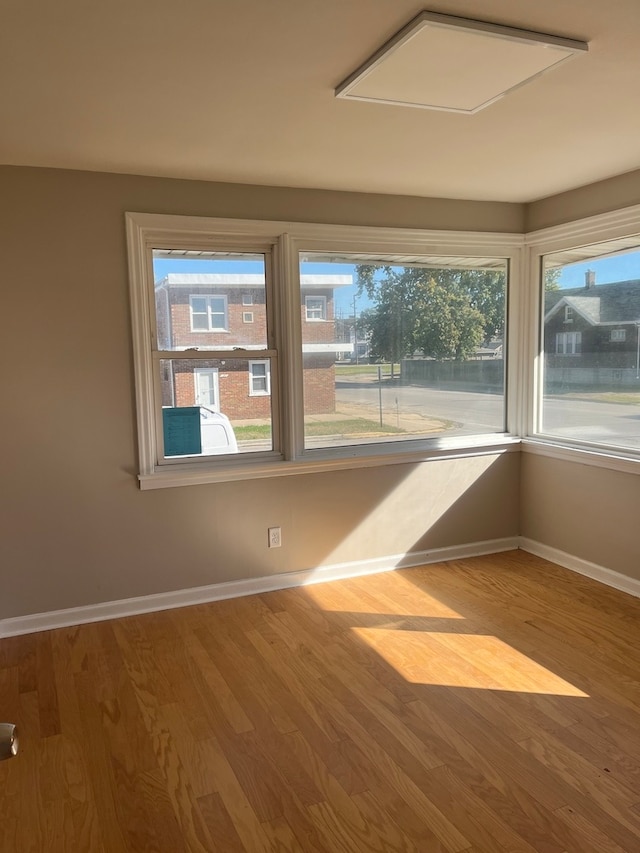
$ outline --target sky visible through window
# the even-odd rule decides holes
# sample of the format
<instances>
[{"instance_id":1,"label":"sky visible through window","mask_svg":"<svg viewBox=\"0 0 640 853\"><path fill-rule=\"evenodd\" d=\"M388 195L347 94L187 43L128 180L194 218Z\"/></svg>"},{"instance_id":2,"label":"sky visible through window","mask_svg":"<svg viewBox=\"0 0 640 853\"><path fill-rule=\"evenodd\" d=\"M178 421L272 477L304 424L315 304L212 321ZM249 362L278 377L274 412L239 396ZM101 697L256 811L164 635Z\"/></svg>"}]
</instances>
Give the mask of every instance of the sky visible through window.
<instances>
[{"instance_id":1,"label":"sky visible through window","mask_svg":"<svg viewBox=\"0 0 640 853\"><path fill-rule=\"evenodd\" d=\"M589 270L595 271L597 284L640 279L640 252L628 252L616 256L565 265L562 269L558 283L561 289L583 287L585 282L585 273ZM154 269L156 281L169 273L183 273L208 272L261 273L261 263L248 261L243 263L236 261L226 265L224 261L185 260L178 258L154 259ZM354 308L354 295L357 300L357 313L371 306L366 294L357 295L356 274L356 264L322 263L305 263L305 274L327 274L352 275L354 279L354 286L340 289L335 294L336 315L352 316Z\"/></svg>"},{"instance_id":2,"label":"sky visible through window","mask_svg":"<svg viewBox=\"0 0 640 853\"><path fill-rule=\"evenodd\" d=\"M562 269L558 284L561 289L583 287L585 283L585 273L589 270L595 271L596 283L601 284L640 279L640 252L629 252L617 256L598 259L591 259L587 261L566 265Z\"/></svg>"}]
</instances>

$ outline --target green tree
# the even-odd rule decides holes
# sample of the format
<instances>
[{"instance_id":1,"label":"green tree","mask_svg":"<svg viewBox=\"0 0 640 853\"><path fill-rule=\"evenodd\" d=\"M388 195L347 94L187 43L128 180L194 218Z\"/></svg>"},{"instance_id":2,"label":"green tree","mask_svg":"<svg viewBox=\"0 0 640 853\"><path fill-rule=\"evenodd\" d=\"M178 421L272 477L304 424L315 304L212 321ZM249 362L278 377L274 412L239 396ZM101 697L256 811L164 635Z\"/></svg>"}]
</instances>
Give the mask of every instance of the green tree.
<instances>
[{"instance_id":1,"label":"green tree","mask_svg":"<svg viewBox=\"0 0 640 853\"><path fill-rule=\"evenodd\" d=\"M488 341L504 333L505 300L504 273L494 271L459 269L394 268L387 266L380 268L368 265L359 267L357 279L360 293L366 293L374 305L361 316L360 327L369 333L371 355L389 360L392 364L418 351L433 358L463 360L470 357L483 340Z\"/></svg>"},{"instance_id":2,"label":"green tree","mask_svg":"<svg viewBox=\"0 0 640 853\"><path fill-rule=\"evenodd\" d=\"M556 291L560 289L559 278L560 280L561 268L559 267L545 269L544 275L544 286L545 292Z\"/></svg>"},{"instance_id":3,"label":"green tree","mask_svg":"<svg viewBox=\"0 0 640 853\"><path fill-rule=\"evenodd\" d=\"M484 324L483 317L479 310L473 306L467 294L449 290L432 277L422 288L421 298L416 306L414 338L416 348L425 355L440 360L449 359L466 360L474 353L483 340L484 332Z\"/></svg>"}]
</instances>

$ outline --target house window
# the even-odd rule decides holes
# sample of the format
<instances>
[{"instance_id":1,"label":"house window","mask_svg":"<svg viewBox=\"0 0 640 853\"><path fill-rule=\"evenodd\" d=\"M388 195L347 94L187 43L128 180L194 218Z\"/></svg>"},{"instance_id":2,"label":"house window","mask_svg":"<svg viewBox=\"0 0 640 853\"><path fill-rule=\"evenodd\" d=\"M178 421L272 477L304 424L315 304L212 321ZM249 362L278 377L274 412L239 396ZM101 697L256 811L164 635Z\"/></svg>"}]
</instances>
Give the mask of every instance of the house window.
<instances>
[{"instance_id":1,"label":"house window","mask_svg":"<svg viewBox=\"0 0 640 853\"><path fill-rule=\"evenodd\" d=\"M544 286L540 295L541 319L540 349L537 358L539 396L530 428L535 438L561 444L587 446L605 454L612 448L636 454L640 451L640 442L637 427L629 416L630 404L636 405L640 391L640 342L633 325L640 320L640 280L625 276L625 270L640 268L640 235L619 237L614 240L597 241L597 226L588 224L595 232L593 241L584 238L584 231L579 245L571 245L569 237L565 248L557 250L559 239L555 236L553 251L545 252L543 242L538 250L541 263ZM566 298L579 300L581 331L558 331L559 315L566 317ZM584 287L584 267L587 263L597 274L596 279L605 283ZM612 321L623 327L612 329Z\"/></svg>"},{"instance_id":2,"label":"house window","mask_svg":"<svg viewBox=\"0 0 640 853\"><path fill-rule=\"evenodd\" d=\"M253 299L253 295L250 293L243 293L242 298L242 305L245 306L251 306L254 304Z\"/></svg>"},{"instance_id":3,"label":"house window","mask_svg":"<svg viewBox=\"0 0 640 853\"><path fill-rule=\"evenodd\" d=\"M556 354L570 356L580 354L581 350L581 346L582 336L581 332L564 332L556 334Z\"/></svg>"},{"instance_id":4,"label":"house window","mask_svg":"<svg viewBox=\"0 0 640 853\"><path fill-rule=\"evenodd\" d=\"M270 373L269 362L265 360L253 360L249 362L249 392L250 396L268 396L270 393Z\"/></svg>"},{"instance_id":5,"label":"house window","mask_svg":"<svg viewBox=\"0 0 640 853\"><path fill-rule=\"evenodd\" d=\"M254 316L253 312L243 312L243 323L247 323L249 324L254 322Z\"/></svg>"},{"instance_id":6,"label":"house window","mask_svg":"<svg viewBox=\"0 0 640 853\"><path fill-rule=\"evenodd\" d=\"M482 361L483 350L506 342L506 307L508 264L500 258L430 257L416 253L408 267L395 255L335 252L335 254L302 252L300 257L301 292L318 283L317 269L325 270L324 286L332 290L334 323L302 324L302 349L304 420L304 449L310 452L339 447L409 446L411 442L429 439L445 440L460 435L501 433L505 432L505 361L501 358ZM301 296L308 315L316 296Z\"/></svg>"},{"instance_id":7,"label":"house window","mask_svg":"<svg viewBox=\"0 0 640 853\"><path fill-rule=\"evenodd\" d=\"M516 235L468 235L288 223L211 219L127 213L130 258L141 487L152 488L380 464L452 453L474 455L510 442L506 432L506 358L482 359L485 350L505 352L509 349L506 313L509 267L520 258L522 240ZM228 306L238 306L249 292L260 311L248 326ZM210 436L215 430L235 433L234 441L218 442ZM214 410L200 427L196 415L204 408ZM208 337L203 333L223 328L227 334Z\"/></svg>"},{"instance_id":8,"label":"house window","mask_svg":"<svg viewBox=\"0 0 640 853\"><path fill-rule=\"evenodd\" d=\"M327 303L326 296L315 296L307 295L305 298L305 315L307 321L322 321L327 319Z\"/></svg>"},{"instance_id":9,"label":"house window","mask_svg":"<svg viewBox=\"0 0 640 853\"><path fill-rule=\"evenodd\" d=\"M564 310L564 323L573 323L574 317L574 310L571 306L567 305Z\"/></svg>"},{"instance_id":10,"label":"house window","mask_svg":"<svg viewBox=\"0 0 640 853\"><path fill-rule=\"evenodd\" d=\"M202 331L208 332L213 331L224 331L228 330L227 305L227 295L211 295L201 296L192 294L189 298L191 313L191 331L195 332Z\"/></svg>"}]
</instances>

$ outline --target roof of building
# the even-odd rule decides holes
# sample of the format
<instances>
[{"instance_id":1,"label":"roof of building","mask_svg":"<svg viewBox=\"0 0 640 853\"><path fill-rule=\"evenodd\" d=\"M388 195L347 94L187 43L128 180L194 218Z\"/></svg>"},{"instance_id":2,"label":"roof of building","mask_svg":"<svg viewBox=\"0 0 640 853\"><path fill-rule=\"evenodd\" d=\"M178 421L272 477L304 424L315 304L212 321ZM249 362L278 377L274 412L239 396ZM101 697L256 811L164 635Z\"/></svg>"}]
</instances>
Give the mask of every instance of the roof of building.
<instances>
[{"instance_id":1,"label":"roof of building","mask_svg":"<svg viewBox=\"0 0 640 853\"><path fill-rule=\"evenodd\" d=\"M640 320L640 279L609 283L545 292L545 324L562 308L568 305L592 325L625 324L634 324Z\"/></svg>"},{"instance_id":2,"label":"roof of building","mask_svg":"<svg viewBox=\"0 0 640 853\"><path fill-rule=\"evenodd\" d=\"M238 288L265 287L265 276L261 274L215 273L170 273L154 283L157 290L162 287L199 287ZM353 275L323 274L307 274L300 276L301 287L310 287L333 288L349 286L353 284Z\"/></svg>"}]
</instances>

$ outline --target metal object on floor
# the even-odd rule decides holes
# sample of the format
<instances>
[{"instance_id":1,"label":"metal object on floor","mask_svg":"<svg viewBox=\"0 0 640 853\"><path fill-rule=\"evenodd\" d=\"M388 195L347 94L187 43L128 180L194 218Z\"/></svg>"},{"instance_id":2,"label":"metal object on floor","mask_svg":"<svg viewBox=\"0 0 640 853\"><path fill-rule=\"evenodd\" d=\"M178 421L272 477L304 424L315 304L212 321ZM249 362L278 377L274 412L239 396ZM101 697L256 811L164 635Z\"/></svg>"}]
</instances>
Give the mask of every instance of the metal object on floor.
<instances>
[{"instance_id":1,"label":"metal object on floor","mask_svg":"<svg viewBox=\"0 0 640 853\"><path fill-rule=\"evenodd\" d=\"M16 756L18 752L19 744L16 725L8 723L0 723L0 760L7 759Z\"/></svg>"}]
</instances>

